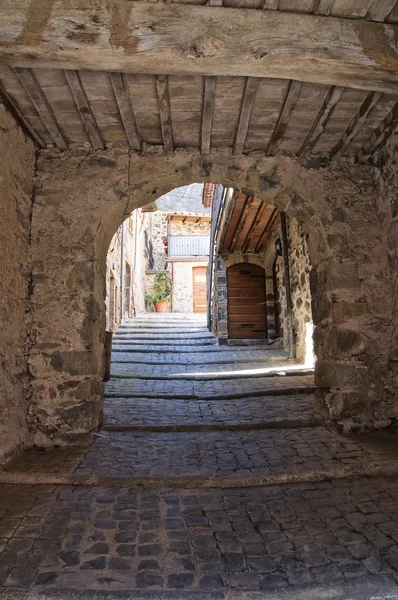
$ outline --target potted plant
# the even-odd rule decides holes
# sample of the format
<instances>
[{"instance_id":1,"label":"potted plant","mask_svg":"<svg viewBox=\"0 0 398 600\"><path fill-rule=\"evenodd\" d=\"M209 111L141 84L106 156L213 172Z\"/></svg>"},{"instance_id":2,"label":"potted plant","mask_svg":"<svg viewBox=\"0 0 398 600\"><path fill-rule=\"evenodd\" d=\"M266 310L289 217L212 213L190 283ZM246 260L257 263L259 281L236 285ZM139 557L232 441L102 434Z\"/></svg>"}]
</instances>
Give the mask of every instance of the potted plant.
<instances>
[{"instance_id":1,"label":"potted plant","mask_svg":"<svg viewBox=\"0 0 398 600\"><path fill-rule=\"evenodd\" d=\"M172 280L167 272L162 271L155 276L151 291L146 294L146 299L149 305L153 305L155 309L155 312L166 312L167 310L168 304L171 299L172 293Z\"/></svg>"}]
</instances>

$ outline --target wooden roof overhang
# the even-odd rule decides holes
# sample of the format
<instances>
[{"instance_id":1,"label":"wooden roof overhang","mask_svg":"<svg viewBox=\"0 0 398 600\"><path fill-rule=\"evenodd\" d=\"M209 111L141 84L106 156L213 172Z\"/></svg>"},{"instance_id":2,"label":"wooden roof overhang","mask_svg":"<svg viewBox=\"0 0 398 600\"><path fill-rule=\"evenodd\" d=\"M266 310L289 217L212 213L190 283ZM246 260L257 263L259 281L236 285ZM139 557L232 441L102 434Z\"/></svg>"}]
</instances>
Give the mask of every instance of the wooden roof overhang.
<instances>
[{"instance_id":1,"label":"wooden roof overhang","mask_svg":"<svg viewBox=\"0 0 398 600\"><path fill-rule=\"evenodd\" d=\"M229 220L225 225L222 241L218 251L220 253L239 251L243 253L258 253L264 250L273 232L277 230L280 226L280 215L277 209L273 206L265 203L261 200L239 192L236 194L234 206Z\"/></svg>"},{"instance_id":2,"label":"wooden roof overhang","mask_svg":"<svg viewBox=\"0 0 398 600\"><path fill-rule=\"evenodd\" d=\"M395 129L398 122L398 4L396 0L209 0L192 0L189 5L180 0L169 4L121 0L88 0L84 2L28 0L3 0L0 4L0 93L3 101L40 148L55 146L64 151L72 144L89 144L99 149L121 142L138 151L161 145L167 153L178 147L194 147L206 155L214 147L228 147L236 154L259 150L268 155L283 154L300 157L310 153L334 158L349 154L362 161L367 161Z\"/></svg>"}]
</instances>

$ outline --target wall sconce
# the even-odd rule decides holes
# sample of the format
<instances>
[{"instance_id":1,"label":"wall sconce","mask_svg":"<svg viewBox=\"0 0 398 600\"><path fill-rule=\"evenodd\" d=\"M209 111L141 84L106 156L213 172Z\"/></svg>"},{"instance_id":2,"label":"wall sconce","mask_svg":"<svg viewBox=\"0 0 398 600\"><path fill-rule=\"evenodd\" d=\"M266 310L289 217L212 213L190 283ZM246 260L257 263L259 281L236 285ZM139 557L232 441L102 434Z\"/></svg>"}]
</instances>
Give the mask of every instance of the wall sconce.
<instances>
[{"instance_id":1,"label":"wall sconce","mask_svg":"<svg viewBox=\"0 0 398 600\"><path fill-rule=\"evenodd\" d=\"M278 238L275 242L275 246L276 256L282 256L282 243L280 239Z\"/></svg>"}]
</instances>

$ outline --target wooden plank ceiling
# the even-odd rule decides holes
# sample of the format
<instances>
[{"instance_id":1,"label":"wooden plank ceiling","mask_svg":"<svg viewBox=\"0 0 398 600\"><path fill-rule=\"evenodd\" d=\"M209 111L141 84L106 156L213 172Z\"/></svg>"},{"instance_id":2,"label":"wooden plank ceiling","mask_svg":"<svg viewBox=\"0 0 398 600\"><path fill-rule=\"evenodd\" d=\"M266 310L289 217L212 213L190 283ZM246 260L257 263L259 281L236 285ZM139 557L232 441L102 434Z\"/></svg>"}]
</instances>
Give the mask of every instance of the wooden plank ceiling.
<instances>
[{"instance_id":1,"label":"wooden plank ceiling","mask_svg":"<svg viewBox=\"0 0 398 600\"><path fill-rule=\"evenodd\" d=\"M389 94L277 79L234 77L162 76L42 69L11 68L1 66L0 79L4 98L24 122L40 147L56 146L63 151L72 144L89 144L96 148L104 148L109 144L123 142L135 150L155 145L162 145L167 152L179 147L196 147L206 154L211 148L230 147L237 154L258 150L270 155L281 154L302 156L308 153L331 156L355 155L362 160L368 159L394 129L398 120L398 94Z\"/></svg>"},{"instance_id":2,"label":"wooden plank ceiling","mask_svg":"<svg viewBox=\"0 0 398 600\"><path fill-rule=\"evenodd\" d=\"M226 232L219 250L221 252L230 252L239 251L253 253L258 253L265 249L268 242L272 234L280 225L280 216L278 211L274 206L267 204L260 200L238 192L235 202L234 208L226 228Z\"/></svg>"},{"instance_id":3,"label":"wooden plank ceiling","mask_svg":"<svg viewBox=\"0 0 398 600\"><path fill-rule=\"evenodd\" d=\"M394 130L398 122L398 94L345 88L290 80L251 77L152 75L36 68L32 69L0 65L0 96L40 147L57 147L62 151L74 144L105 148L110 144L123 142L135 151L161 145L168 153L178 147L199 148L203 154L208 154L212 148L229 147L236 154L259 150L269 155L283 154L300 157L309 153L331 158L352 155L362 161L368 160ZM172 0L178 3L273 10L393 23L398 23L398 0L209 0Z\"/></svg>"}]
</instances>

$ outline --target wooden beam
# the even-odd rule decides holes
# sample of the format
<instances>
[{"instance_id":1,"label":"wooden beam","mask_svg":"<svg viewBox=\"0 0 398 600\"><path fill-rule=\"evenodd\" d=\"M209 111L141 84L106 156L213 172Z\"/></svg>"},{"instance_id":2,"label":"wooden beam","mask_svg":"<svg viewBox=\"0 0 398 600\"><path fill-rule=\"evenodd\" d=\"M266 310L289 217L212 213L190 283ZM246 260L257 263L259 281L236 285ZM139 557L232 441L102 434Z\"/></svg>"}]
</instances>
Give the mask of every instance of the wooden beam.
<instances>
[{"instance_id":1,"label":"wooden beam","mask_svg":"<svg viewBox=\"0 0 398 600\"><path fill-rule=\"evenodd\" d=\"M244 147L250 120L252 110L256 94L259 79L249 77L246 82L245 90L243 98L238 127L233 152L235 154L242 154Z\"/></svg>"},{"instance_id":2,"label":"wooden beam","mask_svg":"<svg viewBox=\"0 0 398 600\"><path fill-rule=\"evenodd\" d=\"M1 83L0 84L0 100L11 114L15 120L27 136L31 138L34 143L40 148L45 148L46 144L39 134L32 128L30 124L21 112L17 104L13 100Z\"/></svg>"},{"instance_id":3,"label":"wooden beam","mask_svg":"<svg viewBox=\"0 0 398 600\"><path fill-rule=\"evenodd\" d=\"M264 244L266 236L268 235L278 215L278 211L275 207L258 241L254 250L255 253L259 252Z\"/></svg>"},{"instance_id":4,"label":"wooden beam","mask_svg":"<svg viewBox=\"0 0 398 600\"><path fill-rule=\"evenodd\" d=\"M383 22L394 8L398 0L373 0L373 2L367 13L366 18L370 19L374 21Z\"/></svg>"},{"instance_id":5,"label":"wooden beam","mask_svg":"<svg viewBox=\"0 0 398 600\"><path fill-rule=\"evenodd\" d=\"M244 244L242 246L242 252L245 253L250 246L252 238L257 227L261 220L263 215L267 208L267 204L264 202L262 202L259 207L257 211L256 215L246 237Z\"/></svg>"},{"instance_id":6,"label":"wooden beam","mask_svg":"<svg viewBox=\"0 0 398 600\"><path fill-rule=\"evenodd\" d=\"M94 115L92 111L79 74L77 71L64 70L65 75L75 101L78 112L85 128L90 141L92 145L95 149L104 149L105 145Z\"/></svg>"},{"instance_id":7,"label":"wooden beam","mask_svg":"<svg viewBox=\"0 0 398 600\"><path fill-rule=\"evenodd\" d=\"M210 152L211 144L211 134L213 118L214 108L215 94L216 78L212 76L204 78L204 89L203 106L201 130L201 150L202 154L207 154Z\"/></svg>"},{"instance_id":8,"label":"wooden beam","mask_svg":"<svg viewBox=\"0 0 398 600\"><path fill-rule=\"evenodd\" d=\"M390 41L398 38L398 25L380 24L361 19L325 18L317 15L239 8L213 7L160 2L156 3L124 0L87 0L83 3L75 3L71 19L70 0L45 3L40 0L1 0L0 5L0 59L10 65L23 67L79 69L155 74L264 77L289 79L361 89L396 93L398 81L398 48ZM36 26L32 28L31 23L35 9L37 14ZM44 6L49 10L46 18L40 19Z\"/></svg>"},{"instance_id":9,"label":"wooden beam","mask_svg":"<svg viewBox=\"0 0 398 600\"><path fill-rule=\"evenodd\" d=\"M246 200L244 207L239 220L236 230L235 230L233 238L229 247L229 251L232 252L234 251L236 244L245 225L252 205L254 201L253 197L249 196Z\"/></svg>"},{"instance_id":10,"label":"wooden beam","mask_svg":"<svg viewBox=\"0 0 398 600\"><path fill-rule=\"evenodd\" d=\"M284 101L276 126L270 140L266 151L267 155L273 155L277 149L285 133L290 117L300 93L302 85L302 83L297 81L291 81L288 86L287 92Z\"/></svg>"},{"instance_id":11,"label":"wooden beam","mask_svg":"<svg viewBox=\"0 0 398 600\"><path fill-rule=\"evenodd\" d=\"M361 162L365 162L370 159L372 155L387 139L395 130L398 125L398 101L383 121L376 129L365 143L362 149L357 153L357 160Z\"/></svg>"},{"instance_id":12,"label":"wooden beam","mask_svg":"<svg viewBox=\"0 0 398 600\"><path fill-rule=\"evenodd\" d=\"M14 68L15 71L21 83L38 113L42 121L56 146L61 150L67 150L67 142L59 124L45 95L33 72L29 69L23 68Z\"/></svg>"},{"instance_id":13,"label":"wooden beam","mask_svg":"<svg viewBox=\"0 0 398 600\"><path fill-rule=\"evenodd\" d=\"M329 16L333 3L334 0L315 0L315 4L313 12L316 15Z\"/></svg>"},{"instance_id":14,"label":"wooden beam","mask_svg":"<svg viewBox=\"0 0 398 600\"><path fill-rule=\"evenodd\" d=\"M370 92L357 113L346 130L342 137L330 153L330 158L338 158L343 154L350 144L350 143L359 131L365 122L368 116L381 98L382 94L378 92Z\"/></svg>"},{"instance_id":15,"label":"wooden beam","mask_svg":"<svg viewBox=\"0 0 398 600\"><path fill-rule=\"evenodd\" d=\"M301 156L306 153L310 152L315 146L318 140L325 130L327 124L344 91L344 88L332 86L329 90L314 122L303 144L297 154L297 156Z\"/></svg>"},{"instance_id":16,"label":"wooden beam","mask_svg":"<svg viewBox=\"0 0 398 600\"><path fill-rule=\"evenodd\" d=\"M126 80L124 74L116 73L110 73L111 81L116 100L124 127L126 135L130 148L137 150L141 150L141 141L137 129L136 121Z\"/></svg>"},{"instance_id":17,"label":"wooden beam","mask_svg":"<svg viewBox=\"0 0 398 600\"><path fill-rule=\"evenodd\" d=\"M168 76L163 75L159 75L156 79L157 91L159 107L161 126L165 152L173 152L173 142L171 118L170 102L168 86Z\"/></svg>"}]
</instances>

